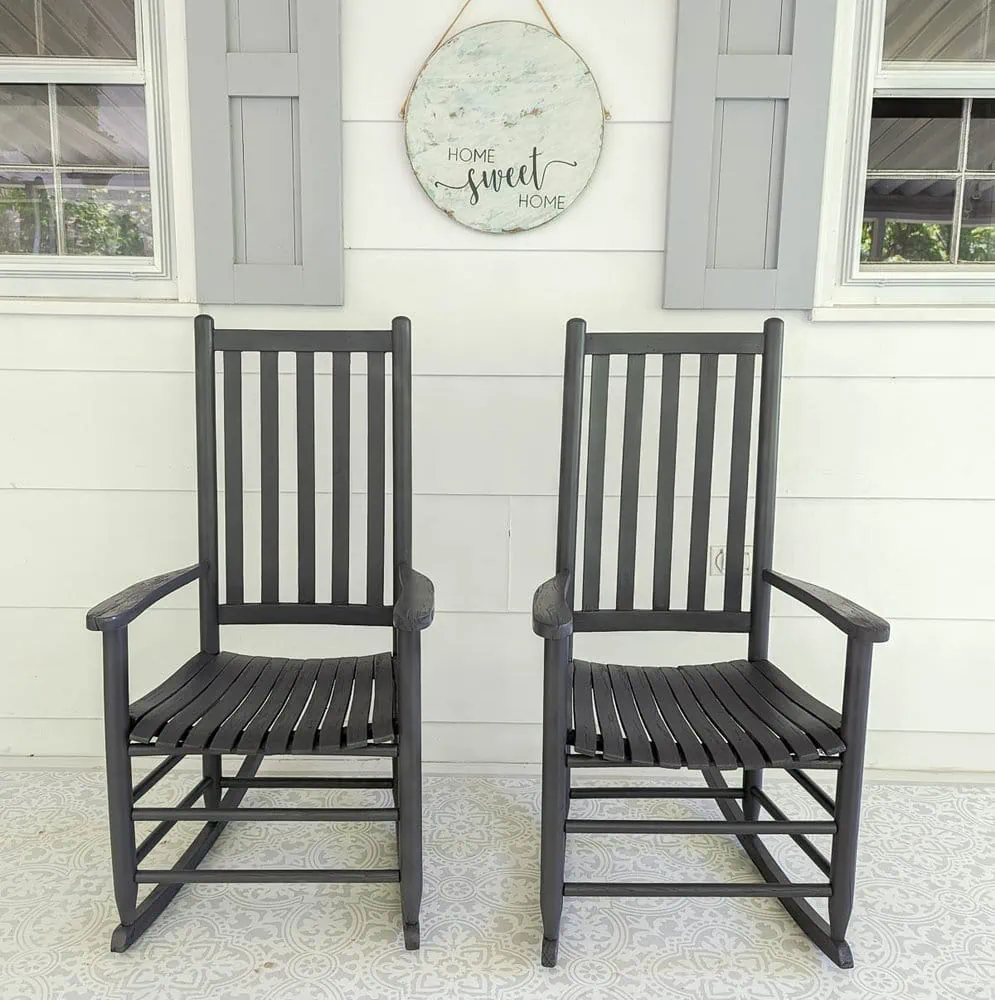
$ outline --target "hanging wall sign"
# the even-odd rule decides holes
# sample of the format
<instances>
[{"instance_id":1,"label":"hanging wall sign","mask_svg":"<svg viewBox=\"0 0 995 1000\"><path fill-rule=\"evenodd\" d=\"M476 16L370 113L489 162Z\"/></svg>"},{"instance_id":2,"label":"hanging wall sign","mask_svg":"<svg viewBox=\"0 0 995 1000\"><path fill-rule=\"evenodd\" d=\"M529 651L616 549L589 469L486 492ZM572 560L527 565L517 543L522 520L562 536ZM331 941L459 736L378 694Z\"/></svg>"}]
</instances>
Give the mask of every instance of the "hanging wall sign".
<instances>
[{"instance_id":1,"label":"hanging wall sign","mask_svg":"<svg viewBox=\"0 0 995 1000\"><path fill-rule=\"evenodd\" d=\"M604 111L600 93L590 70L578 53L557 35L536 25L513 21L483 23L465 30L437 48L415 82L406 111L406 146L413 171L430 199L454 220L473 229L493 233L514 233L544 225L570 207L587 187L597 166L603 145Z\"/></svg>"}]
</instances>

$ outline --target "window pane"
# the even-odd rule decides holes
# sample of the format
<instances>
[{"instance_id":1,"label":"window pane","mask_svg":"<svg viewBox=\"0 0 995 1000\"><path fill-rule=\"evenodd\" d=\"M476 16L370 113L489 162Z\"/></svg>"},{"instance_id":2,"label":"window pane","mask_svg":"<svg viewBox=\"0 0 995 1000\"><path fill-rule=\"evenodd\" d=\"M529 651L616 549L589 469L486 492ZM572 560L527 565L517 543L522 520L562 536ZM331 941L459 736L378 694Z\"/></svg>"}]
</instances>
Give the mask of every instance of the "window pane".
<instances>
[{"instance_id":1,"label":"window pane","mask_svg":"<svg viewBox=\"0 0 995 1000\"><path fill-rule=\"evenodd\" d=\"M995 60L995 13L993 0L888 0L884 52L885 61L968 61Z\"/></svg>"},{"instance_id":2,"label":"window pane","mask_svg":"<svg viewBox=\"0 0 995 1000\"><path fill-rule=\"evenodd\" d=\"M51 129L48 104L48 88L43 85L1 85L0 90L0 164L52 164L51 145Z\"/></svg>"},{"instance_id":3,"label":"window pane","mask_svg":"<svg viewBox=\"0 0 995 1000\"><path fill-rule=\"evenodd\" d=\"M58 250L56 233L57 227L52 174L33 171L20 171L0 170L0 254L56 254Z\"/></svg>"},{"instance_id":4,"label":"window pane","mask_svg":"<svg viewBox=\"0 0 995 1000\"><path fill-rule=\"evenodd\" d=\"M873 101L869 163L870 170L932 170L957 169L959 163L961 132L964 103L961 99L910 99L878 98Z\"/></svg>"},{"instance_id":5,"label":"window pane","mask_svg":"<svg viewBox=\"0 0 995 1000\"><path fill-rule=\"evenodd\" d=\"M951 179L889 179L869 179L866 191L861 259L865 263L898 263L949 262L953 227L957 182Z\"/></svg>"},{"instance_id":6,"label":"window pane","mask_svg":"<svg viewBox=\"0 0 995 1000\"><path fill-rule=\"evenodd\" d=\"M960 245L960 256L963 261L989 263L995 261L995 180L976 180L967 182L963 211L963 226Z\"/></svg>"},{"instance_id":7,"label":"window pane","mask_svg":"<svg viewBox=\"0 0 995 1000\"><path fill-rule=\"evenodd\" d=\"M148 167L148 149L144 89L140 86L71 85L57 87L59 146L59 165Z\"/></svg>"},{"instance_id":8,"label":"window pane","mask_svg":"<svg viewBox=\"0 0 995 1000\"><path fill-rule=\"evenodd\" d=\"M968 170L995 170L995 100L977 98L973 102L967 164Z\"/></svg>"},{"instance_id":9,"label":"window pane","mask_svg":"<svg viewBox=\"0 0 995 1000\"><path fill-rule=\"evenodd\" d=\"M137 51L134 0L42 0L42 28L43 54L52 56L104 59L135 60Z\"/></svg>"},{"instance_id":10,"label":"window pane","mask_svg":"<svg viewBox=\"0 0 995 1000\"><path fill-rule=\"evenodd\" d=\"M76 255L151 257L153 253L152 216L149 177L148 173L67 173L62 173L66 253Z\"/></svg>"},{"instance_id":11,"label":"window pane","mask_svg":"<svg viewBox=\"0 0 995 1000\"><path fill-rule=\"evenodd\" d=\"M0 56L37 56L37 45L34 0L0 0Z\"/></svg>"}]
</instances>

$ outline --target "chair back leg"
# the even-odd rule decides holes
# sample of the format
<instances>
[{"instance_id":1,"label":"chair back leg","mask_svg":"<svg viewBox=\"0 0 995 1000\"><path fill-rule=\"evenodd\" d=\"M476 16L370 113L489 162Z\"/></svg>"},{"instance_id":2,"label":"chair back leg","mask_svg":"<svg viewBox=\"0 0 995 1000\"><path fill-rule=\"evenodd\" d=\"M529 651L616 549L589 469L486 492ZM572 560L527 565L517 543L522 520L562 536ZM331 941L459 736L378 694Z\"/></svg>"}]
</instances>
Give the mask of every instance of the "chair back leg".
<instances>
[{"instance_id":1,"label":"chair back leg","mask_svg":"<svg viewBox=\"0 0 995 1000\"><path fill-rule=\"evenodd\" d=\"M204 803L207 808L219 808L222 794L222 787L221 783L222 777L223 759L221 754L209 755L205 754L202 759L202 769L203 777L211 783L204 791Z\"/></svg>"},{"instance_id":2,"label":"chair back leg","mask_svg":"<svg viewBox=\"0 0 995 1000\"><path fill-rule=\"evenodd\" d=\"M397 683L399 743L397 763L398 825L398 847L401 900L405 945L408 950L418 950L420 943L420 911L423 887L422 850L422 745L421 720L420 633L399 632L397 639Z\"/></svg>"},{"instance_id":3,"label":"chair back leg","mask_svg":"<svg viewBox=\"0 0 995 1000\"><path fill-rule=\"evenodd\" d=\"M743 812L745 821L755 821L759 818L760 802L753 793L753 790L762 791L763 783L763 769L754 770L744 769L743 774Z\"/></svg>"}]
</instances>

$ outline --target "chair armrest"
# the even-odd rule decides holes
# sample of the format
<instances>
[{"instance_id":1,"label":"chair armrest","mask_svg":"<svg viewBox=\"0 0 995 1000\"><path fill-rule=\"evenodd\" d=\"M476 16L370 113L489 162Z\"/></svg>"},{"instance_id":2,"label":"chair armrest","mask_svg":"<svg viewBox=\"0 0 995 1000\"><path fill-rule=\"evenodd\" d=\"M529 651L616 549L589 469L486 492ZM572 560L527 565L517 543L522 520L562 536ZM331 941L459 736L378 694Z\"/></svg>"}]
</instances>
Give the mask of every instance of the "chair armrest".
<instances>
[{"instance_id":1,"label":"chair armrest","mask_svg":"<svg viewBox=\"0 0 995 1000\"><path fill-rule=\"evenodd\" d=\"M539 586L534 596L533 605L533 632L547 640L559 640L573 635L573 612L566 600L566 593L570 574L565 570Z\"/></svg>"},{"instance_id":2,"label":"chair armrest","mask_svg":"<svg viewBox=\"0 0 995 1000\"><path fill-rule=\"evenodd\" d=\"M771 570L764 570L763 577L765 582L816 611L850 637L862 639L873 643L886 642L890 635L890 626L888 622L870 611L835 593L807 582L788 577Z\"/></svg>"},{"instance_id":3,"label":"chair armrest","mask_svg":"<svg viewBox=\"0 0 995 1000\"><path fill-rule=\"evenodd\" d=\"M91 609L86 616L86 627L92 631L115 631L125 628L144 611L172 592L203 576L204 568L198 564L150 578L125 589Z\"/></svg>"},{"instance_id":4,"label":"chair armrest","mask_svg":"<svg viewBox=\"0 0 995 1000\"><path fill-rule=\"evenodd\" d=\"M416 571L406 564L399 566L399 577L400 591L394 606L393 617L394 628L407 632L417 632L426 629L434 620L435 604L434 585L429 578Z\"/></svg>"}]
</instances>

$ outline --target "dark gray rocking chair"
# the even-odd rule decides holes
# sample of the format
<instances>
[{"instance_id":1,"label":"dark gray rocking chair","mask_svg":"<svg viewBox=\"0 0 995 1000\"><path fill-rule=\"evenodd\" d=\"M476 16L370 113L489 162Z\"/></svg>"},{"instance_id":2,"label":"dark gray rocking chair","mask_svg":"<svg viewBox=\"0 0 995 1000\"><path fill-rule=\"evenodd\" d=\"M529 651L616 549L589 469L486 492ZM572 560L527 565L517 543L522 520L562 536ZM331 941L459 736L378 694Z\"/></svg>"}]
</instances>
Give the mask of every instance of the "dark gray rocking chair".
<instances>
[{"instance_id":1,"label":"dark gray rocking chair","mask_svg":"<svg viewBox=\"0 0 995 1000\"><path fill-rule=\"evenodd\" d=\"M422 876L420 634L433 620L435 595L430 580L411 569L412 519L410 322L402 317L386 332L216 331L209 316L196 320L196 388L199 563L135 585L89 611L87 627L103 633L105 732L113 881L121 923L112 936L111 950L124 951L149 928L186 882L399 883L406 947L418 948ZM368 870L207 870L197 868L229 821L394 822L398 837L399 868ZM155 690L129 705L128 625L148 607L193 580L199 582L200 651ZM294 660L222 652L219 625L284 624L394 626L394 649L374 656ZM366 603L349 604L350 368L353 353L367 354L367 538ZM295 603L280 602L279 351L295 354L298 567ZM261 600L246 600L244 563L242 359L246 352L259 358ZM316 583L316 436L326 428L315 407L315 358L331 353L331 526L332 544L330 601ZM249 788L392 788L394 808L239 808ZM392 758L393 778L256 777L263 756L286 754ZM175 808L143 808L135 804L188 754L203 757L203 776ZM392 355L393 497L393 605L384 601L386 470L386 355ZM215 369L217 353L223 356L223 404L225 600L220 604ZM173 868L138 867L178 821L205 824ZM132 757L165 757L153 771L133 786ZM245 758L236 775L226 777L221 764L226 753ZM159 823L138 846L134 824L142 820ZM141 883L157 886L139 905L136 897Z\"/></svg>"},{"instance_id":2,"label":"dark gray rocking chair","mask_svg":"<svg viewBox=\"0 0 995 1000\"><path fill-rule=\"evenodd\" d=\"M564 896L777 897L808 937L840 967L853 967L845 936L852 909L872 648L890 636L887 622L834 593L774 572L772 562L783 323L770 319L762 334L588 334L583 320L568 325L565 366L556 573L534 596L533 630L545 640L541 860L542 962L555 966ZM758 883L698 883L564 882L565 839L570 833L735 834L764 879ZM848 636L841 714L818 701L767 660L772 587L817 611ZM573 633L641 630L748 633L747 659L678 668L610 666L573 659ZM633 608L646 355L662 355L652 608ZM719 358L735 355L725 577L721 610L705 609ZM681 357L698 358L699 372L686 605L672 608L671 590ZM601 555L610 356L627 357L622 449L617 585L614 608L601 608ZM569 818L570 800L603 798L714 799L725 819L713 821L578 820ZM571 767L649 766L701 770L706 788L571 788ZM765 768L784 768L829 816L824 822L791 821L762 789ZM750 611L742 608L756 356L762 357ZM826 882L792 883L759 839L766 834L788 834L827 878ZM586 357L591 358L581 610L573 610ZM805 771L811 769L837 771L835 799L826 793ZM827 858L808 837L832 835L831 858ZM828 924L805 898L828 897ZM730 788L720 772L742 768L743 784Z\"/></svg>"}]
</instances>

